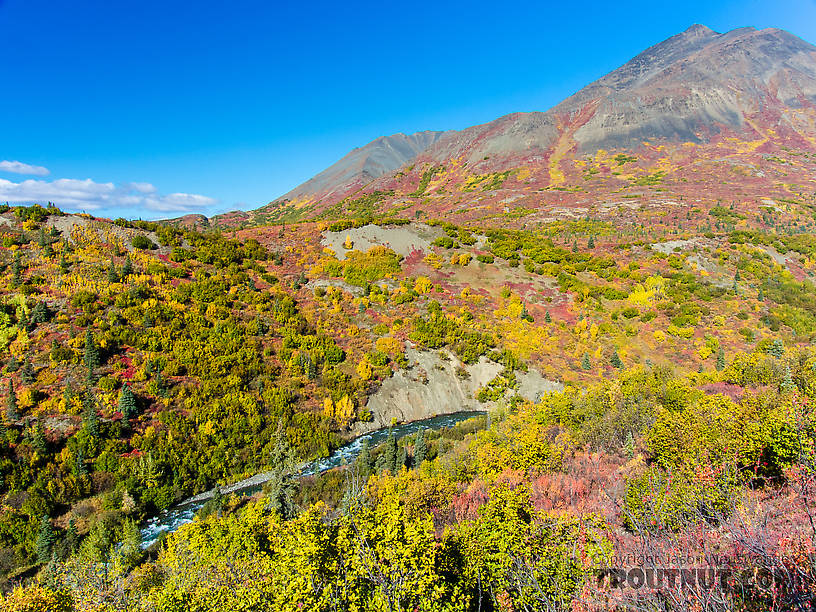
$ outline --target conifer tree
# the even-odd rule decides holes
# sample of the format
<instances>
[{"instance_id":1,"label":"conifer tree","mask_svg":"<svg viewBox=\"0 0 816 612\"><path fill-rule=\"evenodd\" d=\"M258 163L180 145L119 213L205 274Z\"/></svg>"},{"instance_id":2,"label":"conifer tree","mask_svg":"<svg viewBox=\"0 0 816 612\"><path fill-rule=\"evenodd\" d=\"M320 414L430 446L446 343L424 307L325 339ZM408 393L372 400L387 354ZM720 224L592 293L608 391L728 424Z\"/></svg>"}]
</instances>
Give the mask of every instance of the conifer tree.
<instances>
[{"instance_id":1,"label":"conifer tree","mask_svg":"<svg viewBox=\"0 0 816 612\"><path fill-rule=\"evenodd\" d=\"M47 563L50 559L53 546L55 542L56 538L50 519L47 515L44 515L41 520L36 542L36 548L37 558L40 563Z\"/></svg>"},{"instance_id":2,"label":"conifer tree","mask_svg":"<svg viewBox=\"0 0 816 612\"><path fill-rule=\"evenodd\" d=\"M16 287L21 284L21 262L20 258L19 251L15 251L14 254L11 267L12 273L12 286Z\"/></svg>"},{"instance_id":3,"label":"conifer tree","mask_svg":"<svg viewBox=\"0 0 816 612\"><path fill-rule=\"evenodd\" d=\"M136 399L129 385L125 384L121 389L118 401L118 407L124 418L129 420L137 416L137 412Z\"/></svg>"},{"instance_id":4,"label":"conifer tree","mask_svg":"<svg viewBox=\"0 0 816 612\"><path fill-rule=\"evenodd\" d=\"M395 473L400 471L404 467L407 465L407 453L405 445L400 446L397 454L397 458L395 464Z\"/></svg>"},{"instance_id":5,"label":"conifer tree","mask_svg":"<svg viewBox=\"0 0 816 612\"><path fill-rule=\"evenodd\" d=\"M118 282L119 278L114 261L111 260L107 273L107 278L108 282L112 284Z\"/></svg>"},{"instance_id":6,"label":"conifer tree","mask_svg":"<svg viewBox=\"0 0 816 612\"><path fill-rule=\"evenodd\" d=\"M79 536L73 516L69 521L65 537L65 546L69 554L75 553L78 547L79 541Z\"/></svg>"},{"instance_id":7,"label":"conifer tree","mask_svg":"<svg viewBox=\"0 0 816 612\"><path fill-rule=\"evenodd\" d=\"M59 265L60 269L63 274L67 274L71 269L71 264L67 259L65 255L65 251L62 249Z\"/></svg>"},{"instance_id":8,"label":"conifer tree","mask_svg":"<svg viewBox=\"0 0 816 612\"><path fill-rule=\"evenodd\" d=\"M545 313L545 315L544 319L546 323L551 323L552 321L552 319L549 311L548 309Z\"/></svg>"},{"instance_id":9,"label":"conifer tree","mask_svg":"<svg viewBox=\"0 0 816 612\"><path fill-rule=\"evenodd\" d=\"M389 470L393 475L396 471L397 449L397 442L396 438L392 432L389 432L389 436L387 440L384 455L383 470Z\"/></svg>"},{"instance_id":10,"label":"conifer tree","mask_svg":"<svg viewBox=\"0 0 816 612\"><path fill-rule=\"evenodd\" d=\"M796 386L793 380L792 373L789 365L786 364L782 382L781 385L781 389L784 391L790 391L796 388Z\"/></svg>"},{"instance_id":11,"label":"conifer tree","mask_svg":"<svg viewBox=\"0 0 816 612\"><path fill-rule=\"evenodd\" d=\"M581 362L581 366L583 370L588 371L591 369L591 362L590 357L588 352L584 352Z\"/></svg>"},{"instance_id":12,"label":"conifer tree","mask_svg":"<svg viewBox=\"0 0 816 612\"><path fill-rule=\"evenodd\" d=\"M83 476L87 474L87 469L85 463L84 455L81 449L79 449L75 457L75 471L77 476Z\"/></svg>"},{"instance_id":13,"label":"conifer tree","mask_svg":"<svg viewBox=\"0 0 816 612\"><path fill-rule=\"evenodd\" d=\"M92 333L90 329L87 329L85 336L84 362L89 371L91 372L99 367L99 352Z\"/></svg>"},{"instance_id":14,"label":"conifer tree","mask_svg":"<svg viewBox=\"0 0 816 612\"><path fill-rule=\"evenodd\" d=\"M127 255L124 263L122 269L121 273L123 280L125 279L134 272L133 265L131 259L129 255Z\"/></svg>"},{"instance_id":15,"label":"conifer tree","mask_svg":"<svg viewBox=\"0 0 816 612\"><path fill-rule=\"evenodd\" d=\"M33 308L31 312L31 317L30 319L33 324L41 324L47 322L49 315L48 307L44 301L38 301Z\"/></svg>"},{"instance_id":16,"label":"conifer tree","mask_svg":"<svg viewBox=\"0 0 816 612\"><path fill-rule=\"evenodd\" d=\"M417 434L414 450L414 465L417 469L427 457L427 443L424 429L420 429Z\"/></svg>"},{"instance_id":17,"label":"conifer tree","mask_svg":"<svg viewBox=\"0 0 816 612\"><path fill-rule=\"evenodd\" d=\"M97 411L97 404L96 399L91 390L87 391L83 400L83 425L91 436L95 438L99 438L99 423Z\"/></svg>"},{"instance_id":18,"label":"conifer tree","mask_svg":"<svg viewBox=\"0 0 816 612\"><path fill-rule=\"evenodd\" d=\"M716 371L720 371L724 370L726 364L724 351L721 346L717 353L716 362Z\"/></svg>"},{"instance_id":19,"label":"conifer tree","mask_svg":"<svg viewBox=\"0 0 816 612\"><path fill-rule=\"evenodd\" d=\"M366 482L371 473L371 456L368 441L367 439L362 442L360 451L356 460L357 470L363 480Z\"/></svg>"},{"instance_id":20,"label":"conifer tree","mask_svg":"<svg viewBox=\"0 0 816 612\"><path fill-rule=\"evenodd\" d=\"M619 369L623 367L623 363L616 348L612 354L610 362L612 366Z\"/></svg>"},{"instance_id":21,"label":"conifer tree","mask_svg":"<svg viewBox=\"0 0 816 612\"><path fill-rule=\"evenodd\" d=\"M781 339L776 338L772 343L768 351L772 356L778 359L782 357L784 353L784 345Z\"/></svg>"},{"instance_id":22,"label":"conifer tree","mask_svg":"<svg viewBox=\"0 0 816 612\"><path fill-rule=\"evenodd\" d=\"M16 392L15 392L13 383L10 379L8 387L8 391L6 407L6 417L9 422L17 421L19 418L18 408Z\"/></svg>"},{"instance_id":23,"label":"conifer tree","mask_svg":"<svg viewBox=\"0 0 816 612\"><path fill-rule=\"evenodd\" d=\"M28 357L26 357L24 361L23 365L20 371L20 377L22 384L29 385L33 383L35 379L35 372L33 367Z\"/></svg>"},{"instance_id":24,"label":"conifer tree","mask_svg":"<svg viewBox=\"0 0 816 612\"><path fill-rule=\"evenodd\" d=\"M45 454L48 449L42 422L38 421L37 422L34 426L34 428L32 439L32 443L35 449L41 454Z\"/></svg>"},{"instance_id":25,"label":"conifer tree","mask_svg":"<svg viewBox=\"0 0 816 612\"><path fill-rule=\"evenodd\" d=\"M132 568L137 564L142 557L142 540L141 533L137 525L132 519L128 519L123 528L123 538L121 544L117 550L118 555L125 567Z\"/></svg>"},{"instance_id":26,"label":"conifer tree","mask_svg":"<svg viewBox=\"0 0 816 612\"><path fill-rule=\"evenodd\" d=\"M270 464L272 468L269 478L264 486L264 492L267 496L269 508L285 520L294 516L296 509L294 497L297 486L294 475L296 464L294 451L288 442L282 420L278 426L273 447L270 456Z\"/></svg>"}]
</instances>

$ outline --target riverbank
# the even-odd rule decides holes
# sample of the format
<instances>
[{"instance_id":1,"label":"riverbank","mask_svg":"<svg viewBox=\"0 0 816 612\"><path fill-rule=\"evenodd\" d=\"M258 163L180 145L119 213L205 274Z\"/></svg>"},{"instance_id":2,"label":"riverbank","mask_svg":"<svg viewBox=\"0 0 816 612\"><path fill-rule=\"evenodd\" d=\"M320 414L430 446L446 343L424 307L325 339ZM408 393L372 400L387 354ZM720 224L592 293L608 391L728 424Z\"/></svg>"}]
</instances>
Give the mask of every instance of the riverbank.
<instances>
[{"instance_id":1,"label":"riverbank","mask_svg":"<svg viewBox=\"0 0 816 612\"><path fill-rule=\"evenodd\" d=\"M484 415L485 411L467 411L452 414L442 415L384 428L358 436L333 452L329 457L303 463L298 466L298 477L318 474L334 468L353 463L365 443L372 447L386 440L391 431L398 439L421 430L437 430L452 426L471 418ZM164 533L171 533L183 525L193 521L196 514L206 501L212 498L215 493L214 489L193 497L149 519L141 529L143 548L151 547ZM260 491L263 485L270 477L270 472L263 472L219 488L222 494L250 495Z\"/></svg>"}]
</instances>

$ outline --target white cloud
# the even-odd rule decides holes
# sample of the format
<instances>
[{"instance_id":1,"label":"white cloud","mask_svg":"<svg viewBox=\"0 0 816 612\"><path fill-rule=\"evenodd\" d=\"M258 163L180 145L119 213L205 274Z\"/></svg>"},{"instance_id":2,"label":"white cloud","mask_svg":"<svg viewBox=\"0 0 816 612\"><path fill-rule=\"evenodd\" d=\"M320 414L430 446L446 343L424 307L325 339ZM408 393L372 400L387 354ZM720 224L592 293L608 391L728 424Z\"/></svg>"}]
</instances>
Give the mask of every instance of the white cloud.
<instances>
[{"instance_id":1,"label":"white cloud","mask_svg":"<svg viewBox=\"0 0 816 612\"><path fill-rule=\"evenodd\" d=\"M149 183L126 183L118 186L112 183L98 183L90 179L81 180L73 179L58 179L51 181L30 179L17 183L0 178L0 202L45 204L51 202L68 211L82 211L98 213L113 216L125 212L135 216L151 216L151 213L170 214L184 214L192 212L204 212L219 202L215 199L196 194L176 193L165 195L159 194L155 186Z\"/></svg>"},{"instance_id":2,"label":"white cloud","mask_svg":"<svg viewBox=\"0 0 816 612\"><path fill-rule=\"evenodd\" d=\"M0 162L0 172L5 172L37 176L46 176L51 173L47 168L28 164L17 161L4 160Z\"/></svg>"}]
</instances>

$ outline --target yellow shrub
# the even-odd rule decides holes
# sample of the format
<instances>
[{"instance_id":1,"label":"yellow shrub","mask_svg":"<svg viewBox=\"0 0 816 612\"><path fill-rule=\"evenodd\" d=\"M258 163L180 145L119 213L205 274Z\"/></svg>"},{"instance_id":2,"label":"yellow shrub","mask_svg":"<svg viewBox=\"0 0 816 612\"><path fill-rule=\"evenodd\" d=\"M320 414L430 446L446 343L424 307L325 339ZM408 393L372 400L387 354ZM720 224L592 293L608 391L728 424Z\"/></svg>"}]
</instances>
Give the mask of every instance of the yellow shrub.
<instances>
[{"instance_id":1,"label":"yellow shrub","mask_svg":"<svg viewBox=\"0 0 816 612\"><path fill-rule=\"evenodd\" d=\"M377 339L375 346L378 351L392 355L402 352L402 343L397 338L389 337L382 337Z\"/></svg>"},{"instance_id":2,"label":"yellow shrub","mask_svg":"<svg viewBox=\"0 0 816 612\"><path fill-rule=\"evenodd\" d=\"M673 324L669 324L667 329L667 333L673 336L687 339L693 337L694 333L694 327L679 327Z\"/></svg>"},{"instance_id":3,"label":"yellow shrub","mask_svg":"<svg viewBox=\"0 0 816 612\"><path fill-rule=\"evenodd\" d=\"M353 420L355 415L354 405L348 396L344 395L341 399L334 403L330 397L324 398L324 413L327 418L334 418L340 426L345 426Z\"/></svg>"},{"instance_id":4,"label":"yellow shrub","mask_svg":"<svg viewBox=\"0 0 816 612\"><path fill-rule=\"evenodd\" d=\"M441 269L443 261L441 257L434 253L430 253L424 257L424 262L434 269Z\"/></svg>"},{"instance_id":5,"label":"yellow shrub","mask_svg":"<svg viewBox=\"0 0 816 612\"><path fill-rule=\"evenodd\" d=\"M432 288L432 284L429 278L423 276L419 276L416 280L414 287L415 291L420 294L426 294L430 292Z\"/></svg>"},{"instance_id":6,"label":"yellow shrub","mask_svg":"<svg viewBox=\"0 0 816 612\"><path fill-rule=\"evenodd\" d=\"M70 612L74 609L72 599L69 593L62 591L55 591L39 586L32 586L25 588L18 587L6 596L0 595L0 607L6 612Z\"/></svg>"},{"instance_id":7,"label":"yellow shrub","mask_svg":"<svg viewBox=\"0 0 816 612\"><path fill-rule=\"evenodd\" d=\"M373 373L371 365L368 360L364 358L359 363L356 369L357 374L360 379L364 381L367 381L371 379Z\"/></svg>"},{"instance_id":8,"label":"yellow shrub","mask_svg":"<svg viewBox=\"0 0 816 612\"><path fill-rule=\"evenodd\" d=\"M33 407L35 403L35 396L34 392L31 388L28 388L21 390L18 396L18 407L25 409L29 409Z\"/></svg>"}]
</instances>

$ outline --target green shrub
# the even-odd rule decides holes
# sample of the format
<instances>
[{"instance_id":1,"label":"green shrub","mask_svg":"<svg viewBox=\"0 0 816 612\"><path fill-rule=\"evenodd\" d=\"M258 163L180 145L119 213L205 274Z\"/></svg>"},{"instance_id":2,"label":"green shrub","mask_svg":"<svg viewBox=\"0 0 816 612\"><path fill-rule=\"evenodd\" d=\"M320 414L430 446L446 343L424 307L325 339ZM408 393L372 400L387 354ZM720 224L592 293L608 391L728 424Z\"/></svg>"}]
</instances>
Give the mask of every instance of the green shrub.
<instances>
[{"instance_id":1,"label":"green shrub","mask_svg":"<svg viewBox=\"0 0 816 612\"><path fill-rule=\"evenodd\" d=\"M156 248L156 246L150 239L145 236L141 234L137 234L132 238L131 243L134 248L139 249L146 250L150 250Z\"/></svg>"}]
</instances>

